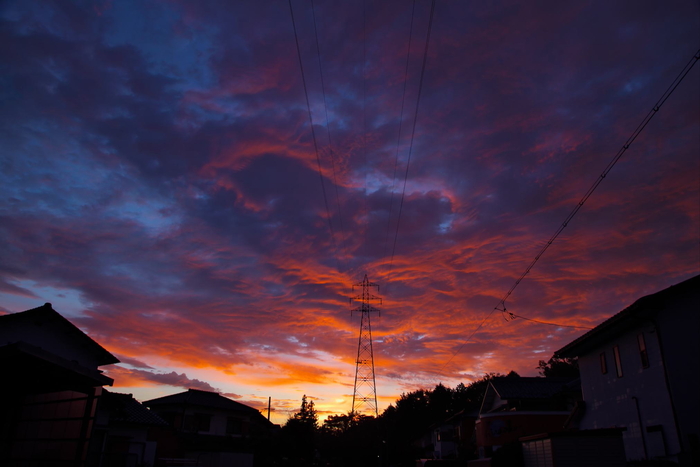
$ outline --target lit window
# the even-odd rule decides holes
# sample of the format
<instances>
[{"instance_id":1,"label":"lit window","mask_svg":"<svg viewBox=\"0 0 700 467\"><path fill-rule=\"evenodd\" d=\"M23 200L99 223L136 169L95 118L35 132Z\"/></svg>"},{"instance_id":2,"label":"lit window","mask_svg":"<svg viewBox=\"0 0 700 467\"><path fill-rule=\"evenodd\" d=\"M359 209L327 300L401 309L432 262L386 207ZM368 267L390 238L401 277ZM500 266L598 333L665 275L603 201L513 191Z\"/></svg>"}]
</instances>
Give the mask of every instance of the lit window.
<instances>
[{"instance_id":1,"label":"lit window","mask_svg":"<svg viewBox=\"0 0 700 467\"><path fill-rule=\"evenodd\" d=\"M643 334L639 334L638 337L638 341L641 360L642 366L644 368L648 368L649 366L649 362L648 353L646 348L644 336Z\"/></svg>"},{"instance_id":2,"label":"lit window","mask_svg":"<svg viewBox=\"0 0 700 467\"><path fill-rule=\"evenodd\" d=\"M607 366L606 357L605 352L601 352L603 353L600 353L600 361L601 373L603 374L607 374L608 371Z\"/></svg>"},{"instance_id":3,"label":"lit window","mask_svg":"<svg viewBox=\"0 0 700 467\"><path fill-rule=\"evenodd\" d=\"M617 375L618 377L622 377L623 375L619 350L619 346L614 346L613 349L615 364Z\"/></svg>"}]
</instances>

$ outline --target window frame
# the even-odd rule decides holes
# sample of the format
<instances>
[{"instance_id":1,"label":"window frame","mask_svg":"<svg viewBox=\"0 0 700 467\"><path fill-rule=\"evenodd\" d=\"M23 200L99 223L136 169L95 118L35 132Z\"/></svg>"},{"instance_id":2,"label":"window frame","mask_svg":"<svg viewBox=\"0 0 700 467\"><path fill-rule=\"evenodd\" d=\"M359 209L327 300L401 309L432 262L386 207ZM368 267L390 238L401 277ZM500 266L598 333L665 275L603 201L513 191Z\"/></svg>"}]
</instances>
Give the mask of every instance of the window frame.
<instances>
[{"instance_id":1,"label":"window frame","mask_svg":"<svg viewBox=\"0 0 700 467\"><path fill-rule=\"evenodd\" d=\"M621 363L621 358L620 354L619 347L620 346L616 345L614 346L613 347L613 352L616 370L617 377L619 378L623 377L623 371Z\"/></svg>"},{"instance_id":2,"label":"window frame","mask_svg":"<svg viewBox=\"0 0 700 467\"><path fill-rule=\"evenodd\" d=\"M601 374L605 374L604 375L608 373L608 369L606 356L605 352L601 352L599 357L600 359Z\"/></svg>"},{"instance_id":3,"label":"window frame","mask_svg":"<svg viewBox=\"0 0 700 467\"><path fill-rule=\"evenodd\" d=\"M649 360L648 351L645 341L644 334L640 333L637 337L638 344L640 353L640 357L643 369L649 368L650 364Z\"/></svg>"}]
</instances>

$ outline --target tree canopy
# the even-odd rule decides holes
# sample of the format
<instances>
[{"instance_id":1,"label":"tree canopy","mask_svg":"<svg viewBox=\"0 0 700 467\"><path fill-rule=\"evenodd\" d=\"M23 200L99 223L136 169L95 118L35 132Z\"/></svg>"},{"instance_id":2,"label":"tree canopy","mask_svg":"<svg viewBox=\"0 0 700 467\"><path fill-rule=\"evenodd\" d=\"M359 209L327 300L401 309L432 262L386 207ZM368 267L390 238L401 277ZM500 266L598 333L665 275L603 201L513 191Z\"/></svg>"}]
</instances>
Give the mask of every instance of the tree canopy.
<instances>
[{"instance_id":1,"label":"tree canopy","mask_svg":"<svg viewBox=\"0 0 700 467\"><path fill-rule=\"evenodd\" d=\"M540 369L539 374L545 377L579 377L580 373L578 365L578 361L577 357L569 358L562 358L553 356L548 361L540 360L539 365L535 368Z\"/></svg>"}]
</instances>

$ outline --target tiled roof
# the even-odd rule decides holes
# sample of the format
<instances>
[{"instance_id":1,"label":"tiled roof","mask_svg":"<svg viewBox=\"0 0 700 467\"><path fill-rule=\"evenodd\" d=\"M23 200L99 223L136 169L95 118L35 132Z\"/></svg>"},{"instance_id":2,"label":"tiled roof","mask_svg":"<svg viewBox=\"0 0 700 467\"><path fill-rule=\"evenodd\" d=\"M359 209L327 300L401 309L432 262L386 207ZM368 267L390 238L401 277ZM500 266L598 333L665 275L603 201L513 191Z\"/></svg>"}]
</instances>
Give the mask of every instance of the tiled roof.
<instances>
[{"instance_id":1,"label":"tiled roof","mask_svg":"<svg viewBox=\"0 0 700 467\"><path fill-rule=\"evenodd\" d=\"M555 356L566 357L573 357L585 352L592 342L608 339L612 336L619 334L621 330L627 330L629 319L637 320L641 318L649 317L658 312L664 310L664 305L670 298L690 293L697 293L700 288L700 274L687 280L650 295L645 296L637 300L631 305L611 317L562 348L555 352Z\"/></svg>"},{"instance_id":2,"label":"tiled roof","mask_svg":"<svg viewBox=\"0 0 700 467\"><path fill-rule=\"evenodd\" d=\"M519 399L548 399L559 393L563 392L577 378L563 378L521 377L495 377L490 382L502 400Z\"/></svg>"},{"instance_id":3,"label":"tiled roof","mask_svg":"<svg viewBox=\"0 0 700 467\"><path fill-rule=\"evenodd\" d=\"M124 394L111 392L104 390L102 396L101 407L108 411L110 423L116 422L145 425L166 426L169 425L159 416L134 399L131 394Z\"/></svg>"},{"instance_id":4,"label":"tiled roof","mask_svg":"<svg viewBox=\"0 0 700 467\"><path fill-rule=\"evenodd\" d=\"M119 363L118 359L76 326L53 309L51 303L46 303L39 307L17 313L13 313L0 316L0 325L9 326L14 323L29 322L40 323L44 322L49 323L53 326L59 326L64 330L89 347L91 351L98 356L99 365L105 365Z\"/></svg>"},{"instance_id":5,"label":"tiled roof","mask_svg":"<svg viewBox=\"0 0 700 467\"><path fill-rule=\"evenodd\" d=\"M247 412L251 414L256 414L261 415L259 411L253 408L230 399L214 392L205 391L193 389L188 389L188 391L145 401L143 404L149 407L156 407L160 405L181 404L195 405L226 410Z\"/></svg>"}]
</instances>

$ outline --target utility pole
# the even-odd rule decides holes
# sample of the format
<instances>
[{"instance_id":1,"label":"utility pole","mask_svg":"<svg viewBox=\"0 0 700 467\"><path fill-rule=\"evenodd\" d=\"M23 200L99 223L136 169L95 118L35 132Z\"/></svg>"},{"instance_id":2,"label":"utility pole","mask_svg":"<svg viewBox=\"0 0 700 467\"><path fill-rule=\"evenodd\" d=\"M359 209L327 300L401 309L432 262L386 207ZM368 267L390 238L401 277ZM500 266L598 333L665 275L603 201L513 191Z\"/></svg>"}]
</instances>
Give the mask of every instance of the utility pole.
<instances>
[{"instance_id":1,"label":"utility pole","mask_svg":"<svg viewBox=\"0 0 700 467\"><path fill-rule=\"evenodd\" d=\"M364 280L357 284L353 285L353 292L357 286L362 288L362 293L350 299L351 302L360 302L360 306L350 312L361 312L361 319L356 362L356 370L352 408L352 415L363 414L377 417L378 413L373 351L372 343L370 314L374 312L380 313L379 309L370 305L373 300L381 303L381 298L370 293L372 287L376 287L379 292L379 286L369 281L366 274Z\"/></svg>"}]
</instances>

